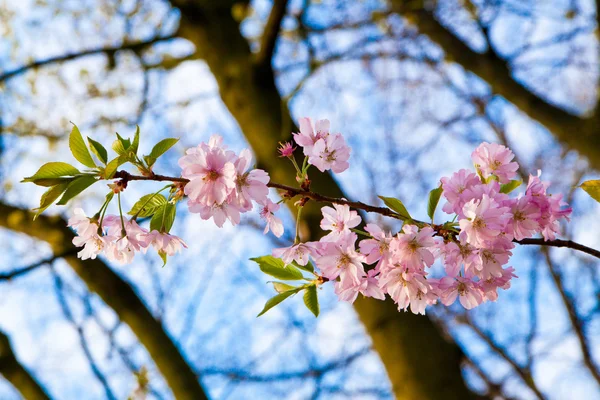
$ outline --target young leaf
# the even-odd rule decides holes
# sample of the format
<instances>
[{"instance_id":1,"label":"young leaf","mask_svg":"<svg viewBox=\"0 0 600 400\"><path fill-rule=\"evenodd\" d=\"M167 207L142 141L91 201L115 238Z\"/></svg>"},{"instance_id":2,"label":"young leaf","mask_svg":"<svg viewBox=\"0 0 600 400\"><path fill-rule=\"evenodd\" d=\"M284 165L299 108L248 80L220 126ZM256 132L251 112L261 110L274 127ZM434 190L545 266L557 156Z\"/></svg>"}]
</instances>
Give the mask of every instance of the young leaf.
<instances>
[{"instance_id":1,"label":"young leaf","mask_svg":"<svg viewBox=\"0 0 600 400\"><path fill-rule=\"evenodd\" d=\"M585 191L594 199L598 202L600 202L600 180L590 180L582 183L579 187L580 187Z\"/></svg>"},{"instance_id":2,"label":"young leaf","mask_svg":"<svg viewBox=\"0 0 600 400\"><path fill-rule=\"evenodd\" d=\"M170 203L166 203L157 209L154 214L151 220L150 225L150 230L156 230L160 232L169 232L174 222L176 214L176 208L174 204Z\"/></svg>"},{"instance_id":3,"label":"young leaf","mask_svg":"<svg viewBox=\"0 0 600 400\"><path fill-rule=\"evenodd\" d=\"M67 189L68 183L62 183L52 187L43 194L40 201L40 206L33 210L37 212L34 216L34 220L44 211L53 204L56 199Z\"/></svg>"},{"instance_id":4,"label":"young leaf","mask_svg":"<svg viewBox=\"0 0 600 400\"><path fill-rule=\"evenodd\" d=\"M167 254L163 251L158 251L158 253L161 258L163 262L163 263L162 267L166 266L167 262Z\"/></svg>"},{"instance_id":5,"label":"young leaf","mask_svg":"<svg viewBox=\"0 0 600 400\"><path fill-rule=\"evenodd\" d=\"M136 125L136 132L135 132L133 141L129 149L129 151L133 153L133 154L137 154L138 146L139 148L139 143L140 129L138 125Z\"/></svg>"},{"instance_id":6,"label":"young leaf","mask_svg":"<svg viewBox=\"0 0 600 400\"><path fill-rule=\"evenodd\" d=\"M76 178L72 181L68 185L66 190L57 205L65 205L70 200L82 192L97 181L96 177L91 175L85 175Z\"/></svg>"},{"instance_id":7,"label":"young leaf","mask_svg":"<svg viewBox=\"0 0 600 400\"><path fill-rule=\"evenodd\" d=\"M89 137L87 137L90 149L98 158L105 165L108 161L108 155L107 151L102 144L94 140Z\"/></svg>"},{"instance_id":8,"label":"young leaf","mask_svg":"<svg viewBox=\"0 0 600 400\"><path fill-rule=\"evenodd\" d=\"M397 213L402 217L406 219L412 219L406 208L400 200L395 198L390 197L378 196L384 202L387 207L391 209Z\"/></svg>"},{"instance_id":9,"label":"young leaf","mask_svg":"<svg viewBox=\"0 0 600 400\"><path fill-rule=\"evenodd\" d=\"M439 201L443 190L441 186L430 191L429 196L427 213L431 220L433 221L434 214Z\"/></svg>"},{"instance_id":10,"label":"young leaf","mask_svg":"<svg viewBox=\"0 0 600 400\"><path fill-rule=\"evenodd\" d=\"M523 183L521 180L511 180L510 182L501 185L500 190L501 193L509 194L510 193L517 188Z\"/></svg>"},{"instance_id":11,"label":"young leaf","mask_svg":"<svg viewBox=\"0 0 600 400\"><path fill-rule=\"evenodd\" d=\"M24 178L21 182L32 182L41 186L53 186L59 183L63 183L66 179L63 177L72 177L80 173L78 169L64 162L50 162L43 165L33 176Z\"/></svg>"},{"instance_id":12,"label":"young leaf","mask_svg":"<svg viewBox=\"0 0 600 400\"><path fill-rule=\"evenodd\" d=\"M77 126L74 125L69 138L69 147L74 157L82 164L90 168L96 168L96 165L91 156L80 132Z\"/></svg>"},{"instance_id":13,"label":"young leaf","mask_svg":"<svg viewBox=\"0 0 600 400\"><path fill-rule=\"evenodd\" d=\"M259 266L262 272L275 278L288 281L295 280L299 280L303 278L302 272L297 268L290 264L286 266L281 259L270 256L261 256L263 257L251 258L252 261L256 262Z\"/></svg>"},{"instance_id":14,"label":"young leaf","mask_svg":"<svg viewBox=\"0 0 600 400\"><path fill-rule=\"evenodd\" d=\"M108 163L104 171L104 178L106 179L110 179L113 177L117 170L119 166L123 164L125 162L121 155Z\"/></svg>"},{"instance_id":15,"label":"young leaf","mask_svg":"<svg viewBox=\"0 0 600 400\"><path fill-rule=\"evenodd\" d=\"M148 194L143 196L136 202L132 208L128 213L130 215L136 215L141 218L148 217L152 216L159 208L163 206L168 202L166 198L161 194Z\"/></svg>"},{"instance_id":16,"label":"young leaf","mask_svg":"<svg viewBox=\"0 0 600 400\"><path fill-rule=\"evenodd\" d=\"M319 316L320 308L318 300L317 289L315 285L309 285L305 290L304 297L303 295L304 302L307 308L317 317Z\"/></svg>"},{"instance_id":17,"label":"young leaf","mask_svg":"<svg viewBox=\"0 0 600 400\"><path fill-rule=\"evenodd\" d=\"M295 287L282 282L272 282L274 288L278 293L282 293L287 291L295 289Z\"/></svg>"},{"instance_id":18,"label":"young leaf","mask_svg":"<svg viewBox=\"0 0 600 400\"><path fill-rule=\"evenodd\" d=\"M292 295L298 292L299 291L295 289L293 290L287 291L276 295L267 301L263 309L257 316L258 317L259 317L268 311L275 306L279 304Z\"/></svg>"},{"instance_id":19,"label":"young leaf","mask_svg":"<svg viewBox=\"0 0 600 400\"><path fill-rule=\"evenodd\" d=\"M171 148L171 147L177 143L179 139L175 138L167 138L160 141L154 146L149 155L150 159L151 158L157 159L158 158Z\"/></svg>"},{"instance_id":20,"label":"young leaf","mask_svg":"<svg viewBox=\"0 0 600 400\"><path fill-rule=\"evenodd\" d=\"M122 156L126 156L128 152L129 147L131 146L131 142L129 139L125 139L122 137L117 133L116 132L117 139L113 142L112 147L115 152L119 155Z\"/></svg>"}]
</instances>

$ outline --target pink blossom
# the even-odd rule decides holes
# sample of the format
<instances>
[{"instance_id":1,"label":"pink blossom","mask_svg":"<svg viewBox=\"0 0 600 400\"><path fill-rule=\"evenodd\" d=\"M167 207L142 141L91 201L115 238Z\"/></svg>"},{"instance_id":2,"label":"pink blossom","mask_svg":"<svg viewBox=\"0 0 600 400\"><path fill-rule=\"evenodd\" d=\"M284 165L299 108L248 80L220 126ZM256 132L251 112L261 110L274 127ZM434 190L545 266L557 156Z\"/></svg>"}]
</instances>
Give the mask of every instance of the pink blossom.
<instances>
[{"instance_id":1,"label":"pink blossom","mask_svg":"<svg viewBox=\"0 0 600 400\"><path fill-rule=\"evenodd\" d=\"M423 268L423 264L430 266L434 263L435 258L431 250L435 245L435 241L432 236L434 232L431 227L425 227L420 230L416 225L404 225L403 229L403 233L399 233L391 242L390 246L394 257L398 259L401 263L405 263L409 268L419 270Z\"/></svg>"},{"instance_id":2,"label":"pink blossom","mask_svg":"<svg viewBox=\"0 0 600 400\"><path fill-rule=\"evenodd\" d=\"M339 276L346 287L352 284L356 285L360 283L360 278L365 275L363 264L364 256L355 250L355 243L358 237L353 233L348 233L334 242L324 242L320 254L316 257L315 262L325 277L331 280L335 280Z\"/></svg>"},{"instance_id":3,"label":"pink blossom","mask_svg":"<svg viewBox=\"0 0 600 400\"><path fill-rule=\"evenodd\" d=\"M208 145L203 143L195 148L188 149L185 156L179 159L179 164L182 169L182 177L190 179L190 182L185 185L184 191L194 202L203 204L209 206L215 203L220 204L224 202L229 194L235 189L235 182L236 170L233 162L235 158L235 154L220 147L222 140L221 136L213 135Z\"/></svg>"},{"instance_id":4,"label":"pink blossom","mask_svg":"<svg viewBox=\"0 0 600 400\"><path fill-rule=\"evenodd\" d=\"M106 239L98 234L99 225L94 221L87 217L81 208L76 208L74 211L74 215L68 220L68 226L73 228L77 234L73 239L73 244L78 247L85 247L76 255L83 260L90 259L95 259L98 254L100 254L105 247L106 243Z\"/></svg>"},{"instance_id":5,"label":"pink blossom","mask_svg":"<svg viewBox=\"0 0 600 400\"><path fill-rule=\"evenodd\" d=\"M384 232L378 225L370 223L366 225L365 229L372 237L372 239L365 239L359 242L360 252L366 256L366 264L372 264L377 261L379 261L376 267L376 270L380 270L386 262L390 254L390 244L392 240L391 234Z\"/></svg>"},{"instance_id":6,"label":"pink blossom","mask_svg":"<svg viewBox=\"0 0 600 400\"><path fill-rule=\"evenodd\" d=\"M385 295L378 285L378 279L374 270L369 270L367 276L361 277L359 284L354 284L351 280L341 281L336 281L334 285L335 292L342 301L346 301L352 303L355 301L359 293L363 294L366 297L372 297L381 300L385 300Z\"/></svg>"},{"instance_id":7,"label":"pink blossom","mask_svg":"<svg viewBox=\"0 0 600 400\"><path fill-rule=\"evenodd\" d=\"M519 166L516 162L512 162L514 155L511 150L504 146L497 144L484 142L473 152L471 156L474 164L480 175L485 179L493 175L502 183L507 183L515 176Z\"/></svg>"},{"instance_id":8,"label":"pink blossom","mask_svg":"<svg viewBox=\"0 0 600 400\"><path fill-rule=\"evenodd\" d=\"M150 242L157 252L162 252L169 256L173 256L184 248L188 248L186 244L182 239L177 236L165 232L161 232L154 230L148 234Z\"/></svg>"},{"instance_id":9,"label":"pink blossom","mask_svg":"<svg viewBox=\"0 0 600 400\"><path fill-rule=\"evenodd\" d=\"M510 205L512 217L508 222L508 225L506 229L516 240L532 237L540 229L539 220L541 216L540 208L533 200L532 196L525 196L513 200L509 203Z\"/></svg>"},{"instance_id":10,"label":"pink blossom","mask_svg":"<svg viewBox=\"0 0 600 400\"><path fill-rule=\"evenodd\" d=\"M440 280L438 287L441 291L440 295L442 303L447 306L448 306L454 303L458 296L461 303L465 309L471 309L477 306L483 302L483 293L474 282L469 279L462 277L450 278L452 277L445 277Z\"/></svg>"},{"instance_id":11,"label":"pink blossom","mask_svg":"<svg viewBox=\"0 0 600 400\"><path fill-rule=\"evenodd\" d=\"M308 162L316 167L322 172L330 169L335 173L340 173L346 170L349 166L348 160L350 156L350 149L346 144L344 138L340 133L328 135L328 136L317 141L308 155Z\"/></svg>"},{"instance_id":12,"label":"pink blossom","mask_svg":"<svg viewBox=\"0 0 600 400\"><path fill-rule=\"evenodd\" d=\"M446 243L439 243L438 248L441 256L442 256L446 274L451 277L455 277L459 274L462 264L466 265L464 270L468 270L473 264L478 262L478 254L475 248L467 243L463 243L451 241Z\"/></svg>"},{"instance_id":13,"label":"pink blossom","mask_svg":"<svg viewBox=\"0 0 600 400\"><path fill-rule=\"evenodd\" d=\"M510 216L508 207L499 207L497 202L492 199L487 195L484 194L481 200L472 200L463 206L463 213L466 218L460 219L459 223L461 230L460 236L466 238L467 242L477 247L486 247L488 242L493 241L501 234L506 224L506 218Z\"/></svg>"},{"instance_id":14,"label":"pink blossom","mask_svg":"<svg viewBox=\"0 0 600 400\"><path fill-rule=\"evenodd\" d=\"M500 277L502 274L502 266L508 262L512 253L509 251L514 248L514 244L509 240L505 238L501 238L496 240L490 248L485 248L477 250L477 262L473 264L473 268L480 273L477 273L471 269L465 270L468 277L469 277L475 274L483 279L488 279L491 277Z\"/></svg>"},{"instance_id":15,"label":"pink blossom","mask_svg":"<svg viewBox=\"0 0 600 400\"><path fill-rule=\"evenodd\" d=\"M303 147L304 156L310 156L312 152L313 147L318 140L329 136L329 130L330 124L329 120L318 120L316 123L316 133L313 127L312 122L310 118L307 117L299 119L300 133L293 133L294 139L299 146Z\"/></svg>"},{"instance_id":16,"label":"pink blossom","mask_svg":"<svg viewBox=\"0 0 600 400\"><path fill-rule=\"evenodd\" d=\"M320 224L321 229L331 231L330 233L321 239L321 241L335 241L350 232L350 229L360 225L361 219L356 211L351 211L349 206L345 205L333 204L333 208L328 206L322 207L321 210L323 217Z\"/></svg>"},{"instance_id":17,"label":"pink blossom","mask_svg":"<svg viewBox=\"0 0 600 400\"><path fill-rule=\"evenodd\" d=\"M199 213L201 218L204 220L208 220L212 217L214 222L219 228L223 227L226 220L229 220L233 226L234 226L240 223L240 211L237 205L233 204L233 202L224 202L219 204L215 203L208 205L196 202L191 199L188 202L188 208L191 213Z\"/></svg>"},{"instance_id":18,"label":"pink blossom","mask_svg":"<svg viewBox=\"0 0 600 400\"><path fill-rule=\"evenodd\" d=\"M103 221L103 226L107 231L107 236L114 240L107 243L105 249L105 254L109 260L125 264L130 263L133 259L136 252L141 251L145 252L150 244L150 240L147 230L139 226L136 221L125 219L122 224L120 216L114 215L107 215ZM123 224L125 231L123 234Z\"/></svg>"},{"instance_id":19,"label":"pink blossom","mask_svg":"<svg viewBox=\"0 0 600 400\"><path fill-rule=\"evenodd\" d=\"M248 171L252 158L250 151L247 149L243 149L234 165L236 172L235 182L236 186L237 198L241 211L247 211L252 209L252 200L262 204L266 199L269 191L267 184L270 178L266 172L260 169L255 169Z\"/></svg>"},{"instance_id":20,"label":"pink blossom","mask_svg":"<svg viewBox=\"0 0 600 400\"><path fill-rule=\"evenodd\" d=\"M309 258L313 251L313 247L308 243L298 243L288 247L273 249L272 254L274 257L281 258L286 265L294 261L300 265L303 266L307 265L309 261Z\"/></svg>"},{"instance_id":21,"label":"pink blossom","mask_svg":"<svg viewBox=\"0 0 600 400\"><path fill-rule=\"evenodd\" d=\"M410 272L404 271L400 268L394 268L382 274L379 280L380 286L384 291L388 293L398 306L398 310L402 310L406 311L409 306L411 310L414 314L425 314L425 309L427 305L436 303L437 296L434 292L432 287L423 275L417 272Z\"/></svg>"},{"instance_id":22,"label":"pink blossom","mask_svg":"<svg viewBox=\"0 0 600 400\"><path fill-rule=\"evenodd\" d=\"M441 180L443 191L443 195L448 202L443 206L443 211L450 214L453 213L460 213L465 201L462 195L465 190L469 189L473 186L481 183L479 177L474 173L464 168L453 174L450 178L446 177L441 178Z\"/></svg>"},{"instance_id":23,"label":"pink blossom","mask_svg":"<svg viewBox=\"0 0 600 400\"><path fill-rule=\"evenodd\" d=\"M262 202L263 207L260 213L261 218L263 218L267 223L264 230L264 234L268 233L270 229L276 237L282 237L284 230L282 221L273 214L280 209L280 205L271 201L268 197L263 204Z\"/></svg>"},{"instance_id":24,"label":"pink blossom","mask_svg":"<svg viewBox=\"0 0 600 400\"><path fill-rule=\"evenodd\" d=\"M296 147L293 146L291 142L286 142L284 143L280 143L280 147L278 149L279 154L280 152L280 157L292 157Z\"/></svg>"},{"instance_id":25,"label":"pink blossom","mask_svg":"<svg viewBox=\"0 0 600 400\"><path fill-rule=\"evenodd\" d=\"M505 290L509 289L511 285L511 278L518 278L514 273L514 267L509 267L502 270L502 273L500 277L491 277L485 280L481 280L478 282L478 286L484 294L485 300L496 301L498 297L497 289L501 288Z\"/></svg>"}]
</instances>

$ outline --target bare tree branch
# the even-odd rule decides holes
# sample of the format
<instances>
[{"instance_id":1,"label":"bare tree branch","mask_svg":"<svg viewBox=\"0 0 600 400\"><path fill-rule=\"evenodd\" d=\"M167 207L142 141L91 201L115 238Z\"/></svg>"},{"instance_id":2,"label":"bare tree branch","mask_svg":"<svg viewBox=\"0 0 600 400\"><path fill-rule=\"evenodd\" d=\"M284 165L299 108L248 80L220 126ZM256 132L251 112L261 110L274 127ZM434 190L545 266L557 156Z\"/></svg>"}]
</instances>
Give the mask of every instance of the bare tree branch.
<instances>
[{"instance_id":1,"label":"bare tree branch","mask_svg":"<svg viewBox=\"0 0 600 400\"><path fill-rule=\"evenodd\" d=\"M288 0L273 0L272 9L263 31L260 45L260 49L255 61L258 68L263 68L265 67L270 68L272 57L274 52L277 39L279 35L281 23L286 11Z\"/></svg>"}]
</instances>

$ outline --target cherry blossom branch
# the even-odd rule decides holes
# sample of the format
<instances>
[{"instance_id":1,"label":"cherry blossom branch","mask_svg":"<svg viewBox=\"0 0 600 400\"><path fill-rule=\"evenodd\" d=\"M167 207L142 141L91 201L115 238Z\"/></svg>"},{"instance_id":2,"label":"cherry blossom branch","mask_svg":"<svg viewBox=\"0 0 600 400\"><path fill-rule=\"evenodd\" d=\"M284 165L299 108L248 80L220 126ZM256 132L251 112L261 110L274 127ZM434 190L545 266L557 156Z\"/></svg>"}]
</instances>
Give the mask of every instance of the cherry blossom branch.
<instances>
[{"instance_id":1,"label":"cherry blossom branch","mask_svg":"<svg viewBox=\"0 0 600 400\"><path fill-rule=\"evenodd\" d=\"M367 212L375 213L404 221L408 219L388 208L369 205L358 201L352 201L340 198L331 197L314 192L273 182L269 182L266 186L284 191L284 196L289 198L300 196L319 202L344 205ZM541 238L529 238L520 240L513 240L513 242L523 245L532 245L568 248L579 251L600 259L600 251L580 244L571 240L563 240L559 239L551 240L545 240ZM178 177L173 177L156 174L145 176L133 175L126 171L121 170L116 172L113 178L121 179L125 182L138 180L145 181L155 181L181 183L188 183L189 179ZM417 220L410 219L414 224L431 226L438 236L448 232L442 225L437 225Z\"/></svg>"}]
</instances>

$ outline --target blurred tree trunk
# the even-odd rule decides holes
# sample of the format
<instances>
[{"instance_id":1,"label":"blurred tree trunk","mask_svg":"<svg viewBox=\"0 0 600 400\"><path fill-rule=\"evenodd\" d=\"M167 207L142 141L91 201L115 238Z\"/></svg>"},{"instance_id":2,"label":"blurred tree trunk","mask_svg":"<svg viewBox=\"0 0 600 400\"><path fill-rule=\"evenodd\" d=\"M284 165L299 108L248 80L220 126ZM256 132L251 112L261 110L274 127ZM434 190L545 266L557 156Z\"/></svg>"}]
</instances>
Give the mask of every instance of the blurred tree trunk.
<instances>
[{"instance_id":1,"label":"blurred tree trunk","mask_svg":"<svg viewBox=\"0 0 600 400\"><path fill-rule=\"evenodd\" d=\"M82 261L73 254L63 257L92 292L97 293L107 305L113 309L121 320L128 325L152 358L177 399L202 400L207 398L198 377L182 355L159 321L157 321L135 292L133 288L100 259ZM33 222L33 214L26 210L0 203L0 226L32 237L48 243L56 255L65 254L72 246L73 232L66 226L66 221L59 217L40 216Z\"/></svg>"},{"instance_id":2,"label":"blurred tree trunk","mask_svg":"<svg viewBox=\"0 0 600 400\"><path fill-rule=\"evenodd\" d=\"M287 107L283 105L280 95L276 87L270 61L266 65L256 61L245 38L240 33L238 23L233 19L230 8L203 7L201 1L172 0L173 4L181 9L181 20L178 34L189 40L195 45L200 57L206 61L217 81L223 101L239 124L247 140L255 152L259 166L266 169L274 181L296 186L294 169L287 160L277 157L276 146L278 141L290 139L293 126ZM462 378L460 369L461 351L456 344L447 341L428 318L399 312L392 300L382 301L365 298L357 302L356 310L372 338L375 350L379 352L393 386L394 393L398 399L464 399L472 397ZM310 203L303 211L305 239L316 239L319 233L320 207ZM329 174L320 174L315 176L311 187L318 192L334 196L343 196L341 189Z\"/></svg>"},{"instance_id":3,"label":"blurred tree trunk","mask_svg":"<svg viewBox=\"0 0 600 400\"><path fill-rule=\"evenodd\" d=\"M32 400L49 400L50 398L46 391L41 385L19 362L13 352L8 336L0 330L0 374L16 388L25 399Z\"/></svg>"}]
</instances>

